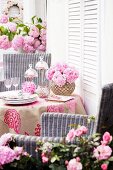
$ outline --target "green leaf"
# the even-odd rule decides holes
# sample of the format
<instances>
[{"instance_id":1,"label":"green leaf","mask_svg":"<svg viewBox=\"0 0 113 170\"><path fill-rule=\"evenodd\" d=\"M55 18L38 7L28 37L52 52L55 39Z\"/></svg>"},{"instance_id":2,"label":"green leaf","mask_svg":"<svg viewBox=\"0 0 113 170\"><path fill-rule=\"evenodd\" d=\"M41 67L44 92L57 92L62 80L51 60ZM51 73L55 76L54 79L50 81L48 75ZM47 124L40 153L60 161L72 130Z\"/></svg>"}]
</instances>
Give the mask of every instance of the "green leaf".
<instances>
[{"instance_id":1,"label":"green leaf","mask_svg":"<svg viewBox=\"0 0 113 170\"><path fill-rule=\"evenodd\" d=\"M51 158L51 163L55 163L53 162L58 161L61 159L56 155Z\"/></svg>"},{"instance_id":2,"label":"green leaf","mask_svg":"<svg viewBox=\"0 0 113 170\"><path fill-rule=\"evenodd\" d=\"M99 136L95 138L94 139L93 141L95 142L99 140L100 138L100 136Z\"/></svg>"},{"instance_id":3,"label":"green leaf","mask_svg":"<svg viewBox=\"0 0 113 170\"><path fill-rule=\"evenodd\" d=\"M108 159L109 161L113 161L113 156Z\"/></svg>"},{"instance_id":4,"label":"green leaf","mask_svg":"<svg viewBox=\"0 0 113 170\"><path fill-rule=\"evenodd\" d=\"M31 19L33 24L34 24L34 20L36 17L37 16L33 16Z\"/></svg>"},{"instance_id":5,"label":"green leaf","mask_svg":"<svg viewBox=\"0 0 113 170\"><path fill-rule=\"evenodd\" d=\"M40 23L42 23L42 19L41 18L37 18L37 21Z\"/></svg>"},{"instance_id":6,"label":"green leaf","mask_svg":"<svg viewBox=\"0 0 113 170\"><path fill-rule=\"evenodd\" d=\"M38 24L35 26L40 30L43 28L42 25Z\"/></svg>"}]
</instances>

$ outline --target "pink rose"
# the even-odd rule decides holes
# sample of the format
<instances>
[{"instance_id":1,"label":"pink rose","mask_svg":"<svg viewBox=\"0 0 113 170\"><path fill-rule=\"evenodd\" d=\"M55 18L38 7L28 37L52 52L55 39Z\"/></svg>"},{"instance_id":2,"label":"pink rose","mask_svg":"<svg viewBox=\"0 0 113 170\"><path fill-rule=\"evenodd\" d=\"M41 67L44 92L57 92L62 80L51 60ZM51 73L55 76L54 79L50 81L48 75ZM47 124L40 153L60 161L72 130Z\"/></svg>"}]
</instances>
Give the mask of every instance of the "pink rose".
<instances>
[{"instance_id":1,"label":"pink rose","mask_svg":"<svg viewBox=\"0 0 113 170\"><path fill-rule=\"evenodd\" d=\"M45 153L42 153L41 158L42 156L42 161L43 163L47 163L49 159L47 158L49 157L46 157Z\"/></svg>"},{"instance_id":2,"label":"pink rose","mask_svg":"<svg viewBox=\"0 0 113 170\"><path fill-rule=\"evenodd\" d=\"M112 150L109 146L103 145L99 145L98 147L94 149L94 158L95 156L97 160L104 160L108 159L111 155L112 154Z\"/></svg>"},{"instance_id":3,"label":"pink rose","mask_svg":"<svg viewBox=\"0 0 113 170\"><path fill-rule=\"evenodd\" d=\"M16 32L17 28L17 24L12 22L9 22L7 25L10 31L12 32Z\"/></svg>"},{"instance_id":4,"label":"pink rose","mask_svg":"<svg viewBox=\"0 0 113 170\"><path fill-rule=\"evenodd\" d=\"M109 132L105 132L103 136L103 141L101 143L106 145L107 144L112 141L112 137Z\"/></svg>"},{"instance_id":5,"label":"pink rose","mask_svg":"<svg viewBox=\"0 0 113 170\"><path fill-rule=\"evenodd\" d=\"M81 126L79 129L81 130L83 134L86 134L88 130L85 126Z\"/></svg>"},{"instance_id":6,"label":"pink rose","mask_svg":"<svg viewBox=\"0 0 113 170\"><path fill-rule=\"evenodd\" d=\"M83 135L83 131L80 129L76 129L75 132L75 136L79 137Z\"/></svg>"},{"instance_id":7,"label":"pink rose","mask_svg":"<svg viewBox=\"0 0 113 170\"><path fill-rule=\"evenodd\" d=\"M82 166L81 162L79 162L74 158L70 160L67 166L67 170L82 170Z\"/></svg>"},{"instance_id":8,"label":"pink rose","mask_svg":"<svg viewBox=\"0 0 113 170\"><path fill-rule=\"evenodd\" d=\"M101 165L101 169L103 170L107 170L108 169L108 165L104 163L104 164Z\"/></svg>"},{"instance_id":9,"label":"pink rose","mask_svg":"<svg viewBox=\"0 0 113 170\"><path fill-rule=\"evenodd\" d=\"M0 19L0 23L3 23L1 24L6 23L8 22L8 16L6 15L2 15Z\"/></svg>"},{"instance_id":10,"label":"pink rose","mask_svg":"<svg viewBox=\"0 0 113 170\"><path fill-rule=\"evenodd\" d=\"M71 129L68 134L67 133L66 139L68 142L72 142L74 140L75 136L75 129Z\"/></svg>"}]
</instances>

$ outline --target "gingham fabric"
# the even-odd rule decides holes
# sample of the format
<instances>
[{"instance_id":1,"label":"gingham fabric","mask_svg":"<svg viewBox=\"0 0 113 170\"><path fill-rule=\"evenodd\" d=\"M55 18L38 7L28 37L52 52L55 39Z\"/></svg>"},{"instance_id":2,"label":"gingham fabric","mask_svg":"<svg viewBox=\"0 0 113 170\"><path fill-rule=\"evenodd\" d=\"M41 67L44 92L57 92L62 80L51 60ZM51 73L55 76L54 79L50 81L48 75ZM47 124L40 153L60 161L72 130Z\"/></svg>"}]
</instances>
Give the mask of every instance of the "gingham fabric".
<instances>
[{"instance_id":1,"label":"gingham fabric","mask_svg":"<svg viewBox=\"0 0 113 170\"><path fill-rule=\"evenodd\" d=\"M5 79L16 77L20 77L20 82L18 88L18 89L22 89L21 88L22 83L25 81L24 75L26 70L29 69L29 64L32 64L32 66L35 70L35 66L36 64L39 60L40 56L43 56L45 62L46 61L48 65L49 68L51 64L51 54L42 53L30 54L24 53L20 53L22 54L4 54L3 57L4 74L4 76ZM41 73L42 72L38 71L38 78L34 78L34 83L35 81L36 85L41 84L41 82L45 83L45 84L49 82L45 79L45 78L44 76L42 81L41 78ZM5 91L7 89L4 87L4 90L1 91ZM15 89L14 88L13 86L11 90ZM1 87L2 88L3 90L3 87Z\"/></svg>"},{"instance_id":2,"label":"gingham fabric","mask_svg":"<svg viewBox=\"0 0 113 170\"><path fill-rule=\"evenodd\" d=\"M17 147L18 146L20 146L24 147L25 152L26 151L31 155L36 158L37 158L37 152L35 151L37 146L37 142L39 141L48 142L46 141L60 142L64 139L62 138L57 138L59 137L55 138L43 137L30 136L22 135L18 134L20 135L14 134L11 135L14 137L14 138L16 142Z\"/></svg>"},{"instance_id":3,"label":"gingham fabric","mask_svg":"<svg viewBox=\"0 0 113 170\"><path fill-rule=\"evenodd\" d=\"M107 131L110 132L110 133L113 137L113 83L106 85L102 88L102 92L100 106L98 117L97 129L97 133L98 132L102 134Z\"/></svg>"},{"instance_id":4,"label":"gingham fabric","mask_svg":"<svg viewBox=\"0 0 113 170\"><path fill-rule=\"evenodd\" d=\"M53 137L62 137L66 136L66 135L69 131L71 129L74 127L77 127L77 125L83 125L87 127L88 129L88 134L87 134L88 136L92 135L94 129L95 123L95 121L94 120L90 120L90 124L88 120L89 117L86 115L75 114L59 113L42 113L41 117L42 127L42 133L41 131L42 136Z\"/></svg>"}]
</instances>

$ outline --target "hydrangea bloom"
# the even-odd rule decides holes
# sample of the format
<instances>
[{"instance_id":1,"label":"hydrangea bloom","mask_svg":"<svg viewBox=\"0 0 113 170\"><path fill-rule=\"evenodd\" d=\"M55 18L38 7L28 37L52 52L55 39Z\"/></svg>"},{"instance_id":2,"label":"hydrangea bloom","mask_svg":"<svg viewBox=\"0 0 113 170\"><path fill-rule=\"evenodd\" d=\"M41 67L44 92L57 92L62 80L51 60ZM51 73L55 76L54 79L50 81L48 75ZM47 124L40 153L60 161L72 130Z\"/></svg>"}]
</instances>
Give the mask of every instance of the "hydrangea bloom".
<instances>
[{"instance_id":1,"label":"hydrangea bloom","mask_svg":"<svg viewBox=\"0 0 113 170\"><path fill-rule=\"evenodd\" d=\"M7 145L8 142L12 140L12 134L8 133L6 135L6 133L0 137L0 146L4 146Z\"/></svg>"},{"instance_id":2,"label":"hydrangea bloom","mask_svg":"<svg viewBox=\"0 0 113 170\"><path fill-rule=\"evenodd\" d=\"M2 26L0 37L0 49L2 49L7 50L7 49L12 47L14 50L23 52L28 53L34 53L36 50L41 52L45 52L46 50L46 26L39 21L38 24L35 24L32 19L32 24L28 25L29 24L21 23L20 25L20 22L15 22L15 19L10 18L6 15L2 15L0 19L0 26ZM38 19L35 15L35 19L38 20Z\"/></svg>"},{"instance_id":3,"label":"hydrangea bloom","mask_svg":"<svg viewBox=\"0 0 113 170\"><path fill-rule=\"evenodd\" d=\"M5 50L11 47L11 44L8 38L9 37L5 35L1 35L3 36L0 36L0 49L4 49Z\"/></svg>"},{"instance_id":4,"label":"hydrangea bloom","mask_svg":"<svg viewBox=\"0 0 113 170\"><path fill-rule=\"evenodd\" d=\"M27 82L23 83L22 88L23 93L24 92L33 94L36 90L36 86L34 82L25 81Z\"/></svg>"},{"instance_id":5,"label":"hydrangea bloom","mask_svg":"<svg viewBox=\"0 0 113 170\"><path fill-rule=\"evenodd\" d=\"M35 25L32 25L30 28L30 30L29 35L35 38L39 36L40 35L39 30Z\"/></svg>"},{"instance_id":6,"label":"hydrangea bloom","mask_svg":"<svg viewBox=\"0 0 113 170\"><path fill-rule=\"evenodd\" d=\"M23 36L19 35L16 35L12 41L12 47L16 50L17 50L23 47L24 41L24 40Z\"/></svg>"},{"instance_id":7,"label":"hydrangea bloom","mask_svg":"<svg viewBox=\"0 0 113 170\"><path fill-rule=\"evenodd\" d=\"M2 23L3 24L8 22L8 16L6 15L2 15L0 19L0 23Z\"/></svg>"},{"instance_id":8,"label":"hydrangea bloom","mask_svg":"<svg viewBox=\"0 0 113 170\"><path fill-rule=\"evenodd\" d=\"M6 146L0 146L0 165L2 166L8 163L13 162L16 157L14 150L13 151L10 147Z\"/></svg>"},{"instance_id":9,"label":"hydrangea bloom","mask_svg":"<svg viewBox=\"0 0 113 170\"><path fill-rule=\"evenodd\" d=\"M67 83L71 83L70 84L74 82L75 82L76 78L77 79L79 75L77 70L73 68L68 66L68 65L64 63L65 64L57 64L54 66L50 67L50 68L46 73L46 77L48 80L52 80L56 85L61 86L61 87Z\"/></svg>"},{"instance_id":10,"label":"hydrangea bloom","mask_svg":"<svg viewBox=\"0 0 113 170\"><path fill-rule=\"evenodd\" d=\"M12 22L11 22L7 23L7 25L8 29L12 32L16 32L17 26L17 24Z\"/></svg>"}]
</instances>

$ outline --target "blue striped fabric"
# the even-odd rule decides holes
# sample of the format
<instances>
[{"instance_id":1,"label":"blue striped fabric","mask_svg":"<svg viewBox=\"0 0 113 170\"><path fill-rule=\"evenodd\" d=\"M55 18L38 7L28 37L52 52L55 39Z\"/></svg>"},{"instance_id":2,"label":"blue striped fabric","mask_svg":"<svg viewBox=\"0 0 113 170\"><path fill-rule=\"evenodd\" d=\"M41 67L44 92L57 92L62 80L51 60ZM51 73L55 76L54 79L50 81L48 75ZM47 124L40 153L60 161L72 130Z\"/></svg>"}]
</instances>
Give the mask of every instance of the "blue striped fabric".
<instances>
[{"instance_id":1,"label":"blue striped fabric","mask_svg":"<svg viewBox=\"0 0 113 170\"><path fill-rule=\"evenodd\" d=\"M4 54L3 57L4 74L5 79L16 77L20 77L20 83L18 87L18 89L21 89L21 86L22 84L25 80L24 76L25 72L29 67L29 64L32 64L32 66L34 69L36 64L39 60L40 56L43 56L44 60L44 62L45 60L50 68L51 62L51 54L42 53L30 54L22 53L20 54ZM43 76L43 80L42 81L41 78L41 73L42 72L38 71L38 78L35 78L34 81L36 84L37 85L41 83L43 81L43 83L48 83L48 82ZM14 88L13 86L12 91ZM2 91L5 91L5 87L4 90Z\"/></svg>"},{"instance_id":2,"label":"blue striped fabric","mask_svg":"<svg viewBox=\"0 0 113 170\"><path fill-rule=\"evenodd\" d=\"M83 125L87 127L88 129L88 133L87 135L89 136L93 134L94 129L95 125L95 121L94 120L90 120L90 124L88 120L89 117L86 115L75 114L59 113L42 113L41 117L42 127L42 136L53 137L62 137L66 136L66 135L69 131L69 130L78 125Z\"/></svg>"},{"instance_id":3,"label":"blue striped fabric","mask_svg":"<svg viewBox=\"0 0 113 170\"><path fill-rule=\"evenodd\" d=\"M49 141L56 142L60 142L64 139L62 138L58 138L46 137L42 137L30 136L22 135L18 134L20 135L14 134L12 134L16 142L17 147L18 146L20 146L24 147L24 150L34 157L37 158L37 154L35 150L36 150L37 144L38 141L42 141L45 142Z\"/></svg>"}]
</instances>

